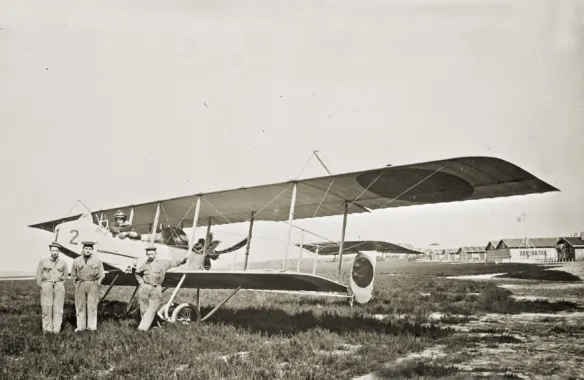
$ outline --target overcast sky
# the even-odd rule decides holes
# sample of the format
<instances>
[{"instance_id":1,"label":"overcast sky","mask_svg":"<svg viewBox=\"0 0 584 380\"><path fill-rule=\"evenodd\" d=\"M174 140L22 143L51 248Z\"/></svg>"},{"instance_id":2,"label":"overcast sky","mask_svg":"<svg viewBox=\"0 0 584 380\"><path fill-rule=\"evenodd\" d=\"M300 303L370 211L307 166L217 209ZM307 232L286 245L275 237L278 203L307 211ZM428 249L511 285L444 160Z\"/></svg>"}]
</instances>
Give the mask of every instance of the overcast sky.
<instances>
[{"instance_id":1,"label":"overcast sky","mask_svg":"<svg viewBox=\"0 0 584 380\"><path fill-rule=\"evenodd\" d=\"M557 193L387 210L349 217L346 239L378 239L424 247L436 241L444 247L485 244L490 240L506 237L567 235L584 229L583 129L584 121L584 14L582 1L393 1L389 0L141 1L80 1L0 0L0 207L3 242L2 269L34 269L39 258L47 255L51 234L30 229L26 225L64 216L79 199L94 209L183 194L289 180L299 173L315 148L334 173L468 155L489 155L509 160L561 190ZM284 246L264 239L286 240L286 224L257 223L251 252L254 258L280 257ZM340 239L341 216L297 222L328 239ZM235 235L220 235L220 231L245 234L248 226L228 226L217 230L218 238L236 242ZM302 177L324 175L324 170L314 158L302 173Z\"/></svg>"}]
</instances>

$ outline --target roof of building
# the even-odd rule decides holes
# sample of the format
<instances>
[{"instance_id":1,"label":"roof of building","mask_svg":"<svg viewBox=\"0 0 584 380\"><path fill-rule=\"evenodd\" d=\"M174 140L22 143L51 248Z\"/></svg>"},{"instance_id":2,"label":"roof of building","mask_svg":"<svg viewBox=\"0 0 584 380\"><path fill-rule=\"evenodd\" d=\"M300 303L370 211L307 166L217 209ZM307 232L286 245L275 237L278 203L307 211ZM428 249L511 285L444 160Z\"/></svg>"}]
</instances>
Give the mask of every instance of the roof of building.
<instances>
[{"instance_id":1,"label":"roof of building","mask_svg":"<svg viewBox=\"0 0 584 380\"><path fill-rule=\"evenodd\" d=\"M462 252L467 253L484 253L485 251L485 247L477 246L464 246L459 248L459 252L462 253Z\"/></svg>"},{"instance_id":2,"label":"roof of building","mask_svg":"<svg viewBox=\"0 0 584 380\"><path fill-rule=\"evenodd\" d=\"M566 242L573 247L584 247L584 240L583 240L579 237L563 237L557 240L559 241L564 241Z\"/></svg>"},{"instance_id":3,"label":"roof of building","mask_svg":"<svg viewBox=\"0 0 584 380\"><path fill-rule=\"evenodd\" d=\"M490 247L493 247L490 249L496 249L500 241L501 240L492 240L484 247L485 251Z\"/></svg>"},{"instance_id":4,"label":"roof of building","mask_svg":"<svg viewBox=\"0 0 584 380\"><path fill-rule=\"evenodd\" d=\"M555 248L559 239L553 236L552 238L520 238L502 239L499 244L503 243L507 248Z\"/></svg>"}]
</instances>

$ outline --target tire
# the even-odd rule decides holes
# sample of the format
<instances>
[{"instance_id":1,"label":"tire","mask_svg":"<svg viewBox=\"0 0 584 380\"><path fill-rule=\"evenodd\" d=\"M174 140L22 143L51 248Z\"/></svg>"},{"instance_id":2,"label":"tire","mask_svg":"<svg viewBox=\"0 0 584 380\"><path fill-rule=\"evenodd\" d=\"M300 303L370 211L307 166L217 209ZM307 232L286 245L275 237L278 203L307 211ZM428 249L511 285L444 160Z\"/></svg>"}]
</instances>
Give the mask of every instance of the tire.
<instances>
[{"instance_id":1,"label":"tire","mask_svg":"<svg viewBox=\"0 0 584 380\"><path fill-rule=\"evenodd\" d=\"M187 303L183 303L178 306L174 309L172 313L171 320L173 323L190 324L198 325L201 321L201 316L195 305Z\"/></svg>"},{"instance_id":2,"label":"tire","mask_svg":"<svg viewBox=\"0 0 584 380\"><path fill-rule=\"evenodd\" d=\"M99 309L99 313L102 319L121 319L126 317L126 309L123 303L116 301L105 301Z\"/></svg>"}]
</instances>

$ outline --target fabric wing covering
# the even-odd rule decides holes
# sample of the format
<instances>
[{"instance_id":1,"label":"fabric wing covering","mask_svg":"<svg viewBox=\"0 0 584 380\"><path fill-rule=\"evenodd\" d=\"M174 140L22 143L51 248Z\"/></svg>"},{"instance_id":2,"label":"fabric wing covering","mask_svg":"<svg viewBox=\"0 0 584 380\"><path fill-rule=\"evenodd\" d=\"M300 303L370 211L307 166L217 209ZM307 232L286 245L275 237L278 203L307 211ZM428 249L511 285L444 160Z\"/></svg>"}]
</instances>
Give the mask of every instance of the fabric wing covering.
<instances>
[{"instance_id":1,"label":"fabric wing covering","mask_svg":"<svg viewBox=\"0 0 584 380\"><path fill-rule=\"evenodd\" d=\"M294 182L297 184L297 195L293 219L301 219L340 215L344 213L346 201L350 202L348 209L349 214L394 207L401 207L542 193L559 190L513 164L502 159L487 157L462 157L458 158L399 166L390 166L369 170L258 186L196 194L174 198L157 200L147 203L114 207L93 212L94 217L103 213L112 222L115 211L122 209L127 215L134 206L133 225L136 231L143 233L148 232L156 211L157 203L161 205L160 223L191 228L197 197L202 197L198 225L206 226L209 220L215 225L249 221L253 211L256 221L288 221ZM51 231L61 222L74 219L80 215L76 215L29 226Z\"/></svg>"},{"instance_id":2,"label":"fabric wing covering","mask_svg":"<svg viewBox=\"0 0 584 380\"><path fill-rule=\"evenodd\" d=\"M216 271L182 271L178 268L166 273L162 287L176 287L185 273L185 279L181 287L186 288L217 289L235 289L241 286L244 289L292 291L309 291L347 293L348 287L322 277L304 273L280 272L275 272L233 271L226 272ZM117 271L107 273L102 285L110 285L115 278L115 285L124 286L138 286L135 276Z\"/></svg>"}]
</instances>

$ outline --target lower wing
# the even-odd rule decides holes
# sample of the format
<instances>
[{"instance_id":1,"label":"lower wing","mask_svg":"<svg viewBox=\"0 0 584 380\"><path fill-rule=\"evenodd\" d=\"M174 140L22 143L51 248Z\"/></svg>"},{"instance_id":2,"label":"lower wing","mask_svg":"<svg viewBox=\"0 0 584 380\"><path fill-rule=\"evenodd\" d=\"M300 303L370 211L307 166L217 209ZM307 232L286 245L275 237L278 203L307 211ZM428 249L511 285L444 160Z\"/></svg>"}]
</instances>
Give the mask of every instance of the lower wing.
<instances>
[{"instance_id":1,"label":"lower wing","mask_svg":"<svg viewBox=\"0 0 584 380\"><path fill-rule=\"evenodd\" d=\"M219 289L236 289L240 287L244 289L269 290L305 291L328 292L337 292L348 293L348 287L323 277L304 273L271 272L263 271L177 271L166 273L162 287L176 287L184 274L185 278L180 288ZM134 275L117 270L108 272L102 284L109 285L115 281L114 285L127 286L137 286L138 283Z\"/></svg>"}]
</instances>

